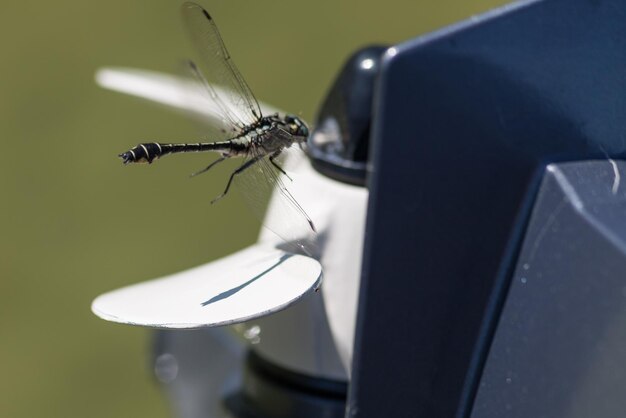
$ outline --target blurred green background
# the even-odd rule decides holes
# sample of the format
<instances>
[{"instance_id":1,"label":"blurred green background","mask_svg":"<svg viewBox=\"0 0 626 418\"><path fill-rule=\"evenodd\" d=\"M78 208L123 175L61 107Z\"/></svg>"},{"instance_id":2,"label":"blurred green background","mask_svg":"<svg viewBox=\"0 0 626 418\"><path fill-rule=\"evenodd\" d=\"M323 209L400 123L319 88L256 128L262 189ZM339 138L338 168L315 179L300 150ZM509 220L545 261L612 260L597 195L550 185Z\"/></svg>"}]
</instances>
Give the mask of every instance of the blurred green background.
<instances>
[{"instance_id":1,"label":"blurred green background","mask_svg":"<svg viewBox=\"0 0 626 418\"><path fill-rule=\"evenodd\" d=\"M226 199L211 207L208 202L222 190L229 166L190 181L187 175L207 165L207 155L170 157L152 166L122 166L116 155L143 140L195 140L198 127L176 114L130 97L97 88L93 76L100 66L128 66L176 73L180 60L191 55L179 17L180 2L171 0L113 1L4 2L0 9L0 44L3 55L0 67L0 161L2 198L0 248L0 353L3 375L0 381L0 417L167 417L170 411L153 380L148 357L149 331L104 322L89 312L92 298L111 289L186 269L231 253L253 242L259 227L237 199ZM488 9L504 1L350 1L295 2L201 1L215 18L233 57L259 99L311 119L343 61L356 48L373 43L395 44Z\"/></svg>"}]
</instances>

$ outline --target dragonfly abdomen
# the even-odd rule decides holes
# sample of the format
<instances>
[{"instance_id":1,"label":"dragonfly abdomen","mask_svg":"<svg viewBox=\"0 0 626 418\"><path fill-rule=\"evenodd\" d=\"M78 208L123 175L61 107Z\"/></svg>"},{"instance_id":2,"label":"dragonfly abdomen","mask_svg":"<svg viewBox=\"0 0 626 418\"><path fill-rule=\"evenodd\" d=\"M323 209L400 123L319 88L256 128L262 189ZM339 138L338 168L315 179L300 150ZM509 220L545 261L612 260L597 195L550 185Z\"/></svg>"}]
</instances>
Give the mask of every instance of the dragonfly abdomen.
<instances>
[{"instance_id":1,"label":"dragonfly abdomen","mask_svg":"<svg viewBox=\"0 0 626 418\"><path fill-rule=\"evenodd\" d=\"M169 143L143 143L138 145L126 152L119 154L125 164L132 163L151 163L156 159L169 154L188 152L194 152L215 151L228 154L238 147L231 141L222 141L224 142L202 143L192 143L188 144L180 143L175 144Z\"/></svg>"}]
</instances>

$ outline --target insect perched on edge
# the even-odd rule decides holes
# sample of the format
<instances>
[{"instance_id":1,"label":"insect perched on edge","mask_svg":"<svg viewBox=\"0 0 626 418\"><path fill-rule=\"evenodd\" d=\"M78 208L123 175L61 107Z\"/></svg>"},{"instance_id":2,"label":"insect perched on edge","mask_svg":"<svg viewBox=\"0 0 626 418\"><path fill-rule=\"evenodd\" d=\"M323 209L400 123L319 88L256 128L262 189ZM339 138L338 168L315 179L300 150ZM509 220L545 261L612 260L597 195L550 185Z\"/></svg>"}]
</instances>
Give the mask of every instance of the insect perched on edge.
<instances>
[{"instance_id":1,"label":"insect perched on edge","mask_svg":"<svg viewBox=\"0 0 626 418\"><path fill-rule=\"evenodd\" d=\"M316 233L314 223L284 185L280 174L290 178L276 160L283 151L295 144L301 147L307 141L309 130L305 122L296 116L275 114L264 116L256 99L235 65L227 50L215 23L207 11L197 4L187 2L182 5L182 15L199 55L204 73L210 78L206 79L195 62L189 61L190 70L205 90L212 102L217 106L221 123L213 127L211 134L211 142L185 143L142 143L119 155L125 164L134 163L151 163L162 156L178 153L211 151L219 153L220 157L193 176L206 172L219 163L231 157L243 157L243 163L231 173L223 193L212 200L211 204L225 196L239 177L258 177L253 181L265 183L264 188L277 190L280 194L281 206L305 222L310 232ZM291 235L290 226L278 227L268 227L287 242L300 238ZM299 246L307 252L301 244Z\"/></svg>"}]
</instances>

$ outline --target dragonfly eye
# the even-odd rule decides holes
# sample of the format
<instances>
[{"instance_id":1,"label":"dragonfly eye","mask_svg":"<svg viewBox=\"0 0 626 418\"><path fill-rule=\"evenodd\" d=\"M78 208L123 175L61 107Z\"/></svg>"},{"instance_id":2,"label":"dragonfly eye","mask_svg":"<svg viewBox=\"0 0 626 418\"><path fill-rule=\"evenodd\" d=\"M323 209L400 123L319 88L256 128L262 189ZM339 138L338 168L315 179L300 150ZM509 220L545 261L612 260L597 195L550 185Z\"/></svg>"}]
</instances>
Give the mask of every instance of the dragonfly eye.
<instances>
[{"instance_id":1,"label":"dragonfly eye","mask_svg":"<svg viewBox=\"0 0 626 418\"><path fill-rule=\"evenodd\" d=\"M301 122L298 126L298 135L304 137L304 138L308 138L309 136L309 130L307 126L302 122L300 121Z\"/></svg>"},{"instance_id":2,"label":"dragonfly eye","mask_svg":"<svg viewBox=\"0 0 626 418\"><path fill-rule=\"evenodd\" d=\"M285 115L285 121L288 125L293 135L307 138L309 136L309 132L308 128L304 122L296 116L290 115Z\"/></svg>"}]
</instances>

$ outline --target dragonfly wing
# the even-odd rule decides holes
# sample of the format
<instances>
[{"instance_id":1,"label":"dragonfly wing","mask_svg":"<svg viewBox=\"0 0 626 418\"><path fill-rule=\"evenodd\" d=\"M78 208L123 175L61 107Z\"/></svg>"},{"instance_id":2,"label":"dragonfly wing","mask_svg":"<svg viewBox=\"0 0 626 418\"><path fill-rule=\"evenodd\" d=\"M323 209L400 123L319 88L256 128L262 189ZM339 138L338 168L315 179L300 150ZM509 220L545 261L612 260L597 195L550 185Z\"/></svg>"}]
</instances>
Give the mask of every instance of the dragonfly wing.
<instances>
[{"instance_id":1,"label":"dragonfly wing","mask_svg":"<svg viewBox=\"0 0 626 418\"><path fill-rule=\"evenodd\" d=\"M287 248L293 252L304 253L310 256L315 256L317 251L314 245L316 233L314 227L313 222L286 186L291 180L269 160L270 155L265 155L261 149L252 147L245 161L256 158L259 160L235 178L235 188L256 217L270 230L287 243ZM272 213L264 214L271 199ZM303 152L299 149L294 147L290 152ZM274 162L282 168L279 161Z\"/></svg>"},{"instance_id":2,"label":"dragonfly wing","mask_svg":"<svg viewBox=\"0 0 626 418\"><path fill-rule=\"evenodd\" d=\"M210 142L228 139L239 136L243 129L240 121L235 115L231 109L221 98L229 94L224 88L211 85L206 79L198 67L192 60L188 60L186 64L188 74L192 78L188 81L194 86L193 92L195 96L196 100L201 99L204 103L204 107L209 107L215 110L216 117L212 118L210 125L204 124L202 129L206 131L201 137L207 136L205 140ZM189 95L190 100L194 98Z\"/></svg>"},{"instance_id":3,"label":"dragonfly wing","mask_svg":"<svg viewBox=\"0 0 626 418\"><path fill-rule=\"evenodd\" d=\"M212 99L219 103L229 123L241 129L259 120L262 116L258 102L230 56L214 21L207 11L195 3L187 2L182 5L182 14L193 43L198 53L200 66L206 78L204 83ZM192 64L192 71L200 76L200 69Z\"/></svg>"}]
</instances>

